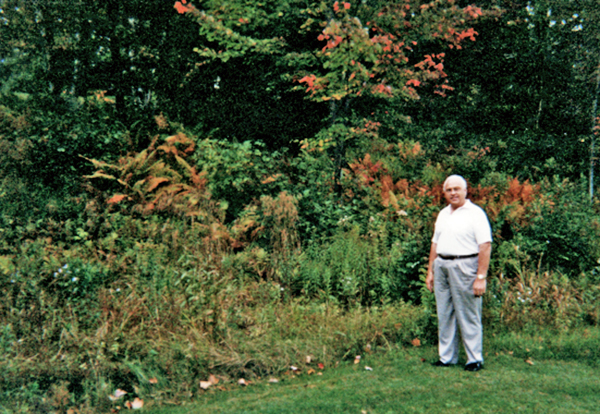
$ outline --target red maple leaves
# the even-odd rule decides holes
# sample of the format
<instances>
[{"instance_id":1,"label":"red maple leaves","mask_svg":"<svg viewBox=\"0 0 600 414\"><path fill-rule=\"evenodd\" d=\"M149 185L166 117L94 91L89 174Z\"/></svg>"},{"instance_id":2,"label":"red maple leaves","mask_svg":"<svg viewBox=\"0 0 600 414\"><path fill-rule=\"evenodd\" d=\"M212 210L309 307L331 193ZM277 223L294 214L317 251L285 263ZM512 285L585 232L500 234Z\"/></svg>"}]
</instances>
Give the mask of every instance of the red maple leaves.
<instances>
[{"instance_id":1,"label":"red maple leaves","mask_svg":"<svg viewBox=\"0 0 600 414\"><path fill-rule=\"evenodd\" d=\"M334 10L336 13L340 11L339 3L340 2L336 1L333 6ZM350 9L351 5L351 4L347 2L343 2L342 4L345 10L346 10Z\"/></svg>"},{"instance_id":2,"label":"red maple leaves","mask_svg":"<svg viewBox=\"0 0 600 414\"><path fill-rule=\"evenodd\" d=\"M191 5L187 5L187 0L183 0L179 1L175 1L174 7L180 15L181 14L182 14L190 12L194 10L194 6L190 4Z\"/></svg>"}]
</instances>

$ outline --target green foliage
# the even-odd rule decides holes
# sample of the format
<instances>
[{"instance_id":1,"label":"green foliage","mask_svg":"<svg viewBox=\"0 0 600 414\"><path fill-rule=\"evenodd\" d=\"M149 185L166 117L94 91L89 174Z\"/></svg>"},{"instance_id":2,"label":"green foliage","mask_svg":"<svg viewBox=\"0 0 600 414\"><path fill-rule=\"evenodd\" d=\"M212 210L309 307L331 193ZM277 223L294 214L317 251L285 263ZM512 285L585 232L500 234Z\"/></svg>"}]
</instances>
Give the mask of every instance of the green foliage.
<instances>
[{"instance_id":1,"label":"green foliage","mask_svg":"<svg viewBox=\"0 0 600 414\"><path fill-rule=\"evenodd\" d=\"M247 141L240 143L207 138L197 141L197 148L194 154L193 159L199 170L205 173L208 187L215 198L226 202L228 206L228 220L238 217L245 206L260 198L261 195L275 195L288 186L285 182L286 177L282 173L285 168L283 160L284 151L269 151L264 143Z\"/></svg>"},{"instance_id":2,"label":"green foliage","mask_svg":"<svg viewBox=\"0 0 600 414\"><path fill-rule=\"evenodd\" d=\"M3 275L2 289L6 297L1 306L3 363L11 366L0 378L3 389L30 389L27 395L12 392L5 395L11 405L14 398L41 405L59 391L53 386L68 380L68 407L109 409L108 395L118 388L127 390L131 395L158 402L173 398L180 400L185 393L199 393L198 381L213 372L229 378L261 376L288 370L291 364L300 364L309 354L328 366L368 345L374 349L396 341L408 342L419 333L420 310L405 305L389 306L367 310L356 308L344 311L336 305L322 305L297 299L282 301L281 284L247 277L228 265L227 259L211 262L203 247L186 240L201 240L196 229L183 223L165 223L112 214L103 225L111 229L93 245L62 250L44 240L28 244L12 260L17 271ZM34 385L26 380L30 376L48 378ZM149 378L157 378L157 385L148 384ZM396 330L399 323L407 328L402 331Z\"/></svg>"},{"instance_id":3,"label":"green foliage","mask_svg":"<svg viewBox=\"0 0 600 414\"><path fill-rule=\"evenodd\" d=\"M559 332L598 324L600 229L597 202L588 202L584 178L593 93L587 83L597 64L597 46L593 43L597 12L585 1L580 12L561 2L505 5L503 13L441 1L432 3L346 2L327 3L219 1L175 3L153 0L60 3L4 0L0 20L0 289L4 297L0 305L0 403L17 412L109 411L115 407L107 397L117 388L150 402L182 401L200 395L199 382L214 372L226 381L281 373L313 356L328 367L368 350L389 349L417 338L424 343L435 343L435 299L422 287L435 215L443 206L441 183L450 172L466 176L471 198L488 212L494 233L494 249L485 324L502 332L518 327L533 333L541 324ZM459 46L477 36L474 46L455 54ZM551 355L562 355L557 345Z\"/></svg>"},{"instance_id":4,"label":"green foliage","mask_svg":"<svg viewBox=\"0 0 600 414\"><path fill-rule=\"evenodd\" d=\"M91 166L81 156L97 157L101 159L109 159L124 148L127 133L117 124L105 117L106 111L101 106L102 100L94 95L86 101L82 100L75 111L56 109L48 110L40 100L16 104L12 107L0 106L0 205L2 209L3 231L13 233L19 227L38 226L42 231L48 220L58 223L76 218L81 208L81 175L91 172Z\"/></svg>"},{"instance_id":5,"label":"green foliage","mask_svg":"<svg viewBox=\"0 0 600 414\"><path fill-rule=\"evenodd\" d=\"M388 238L395 239L387 234L390 228L383 222L376 223L381 217L371 217L371 225L368 234L361 234L358 226L342 222L337 232L330 238L320 243L312 242L297 259L296 268L283 279L284 286L289 286L293 294L303 294L327 302L339 303L351 307L358 305L369 306L407 300L419 300L418 271L424 264L420 241L416 238L389 243Z\"/></svg>"},{"instance_id":6,"label":"green foliage","mask_svg":"<svg viewBox=\"0 0 600 414\"><path fill-rule=\"evenodd\" d=\"M600 247L598 233L600 229L598 218L585 194L585 186L568 181L555 178L544 183L544 188L551 198L553 205L546 205L539 218L533 221L531 226L525 232L528 237L541 243L540 254L544 254L546 266L553 268L563 269L574 273L588 270L597 264L600 257Z\"/></svg>"},{"instance_id":7,"label":"green foliage","mask_svg":"<svg viewBox=\"0 0 600 414\"><path fill-rule=\"evenodd\" d=\"M512 274L517 263L526 262L528 267L533 268L539 266L543 269L555 269L576 277L581 273L589 271L595 267L600 256L598 217L586 196L582 185L555 178L544 182L542 186L542 194L534 202L535 206L526 222L516 226L512 225L510 230L504 233L505 240L500 240L497 255L498 268L507 274Z\"/></svg>"}]
</instances>

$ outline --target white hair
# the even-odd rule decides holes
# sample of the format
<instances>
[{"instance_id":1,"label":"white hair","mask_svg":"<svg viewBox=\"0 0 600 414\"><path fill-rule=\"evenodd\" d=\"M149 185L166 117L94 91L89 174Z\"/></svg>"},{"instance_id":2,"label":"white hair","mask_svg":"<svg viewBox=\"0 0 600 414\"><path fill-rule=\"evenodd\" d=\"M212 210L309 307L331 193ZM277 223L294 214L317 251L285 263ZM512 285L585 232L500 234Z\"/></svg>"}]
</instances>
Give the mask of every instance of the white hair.
<instances>
[{"instance_id":1,"label":"white hair","mask_svg":"<svg viewBox=\"0 0 600 414\"><path fill-rule=\"evenodd\" d=\"M447 183L450 179L458 179L461 183L464 189L466 189L468 188L466 179L460 175L458 175L454 174L447 177L445 181L444 180L443 189L445 190Z\"/></svg>"}]
</instances>

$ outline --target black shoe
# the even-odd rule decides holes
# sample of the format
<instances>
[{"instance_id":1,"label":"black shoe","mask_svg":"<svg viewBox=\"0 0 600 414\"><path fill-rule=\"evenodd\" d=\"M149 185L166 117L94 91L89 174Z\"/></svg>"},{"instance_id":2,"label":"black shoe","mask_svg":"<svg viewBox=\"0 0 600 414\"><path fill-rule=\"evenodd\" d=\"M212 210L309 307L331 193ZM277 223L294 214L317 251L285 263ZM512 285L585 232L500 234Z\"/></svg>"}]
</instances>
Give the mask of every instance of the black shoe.
<instances>
[{"instance_id":1,"label":"black shoe","mask_svg":"<svg viewBox=\"0 0 600 414\"><path fill-rule=\"evenodd\" d=\"M452 364L444 363L439 360L431 364L432 366L437 367L450 367L454 365Z\"/></svg>"},{"instance_id":2,"label":"black shoe","mask_svg":"<svg viewBox=\"0 0 600 414\"><path fill-rule=\"evenodd\" d=\"M483 363L481 362L476 362L472 363L466 364L464 370L466 371L475 372L480 370L484 368Z\"/></svg>"}]
</instances>

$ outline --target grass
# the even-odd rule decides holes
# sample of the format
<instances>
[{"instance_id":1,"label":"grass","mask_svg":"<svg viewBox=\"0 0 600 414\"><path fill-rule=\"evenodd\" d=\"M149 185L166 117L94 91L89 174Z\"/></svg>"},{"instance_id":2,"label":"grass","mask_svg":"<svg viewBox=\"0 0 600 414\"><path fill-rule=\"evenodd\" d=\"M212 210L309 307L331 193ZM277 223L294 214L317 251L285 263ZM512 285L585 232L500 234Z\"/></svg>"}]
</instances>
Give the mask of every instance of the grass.
<instances>
[{"instance_id":1,"label":"grass","mask_svg":"<svg viewBox=\"0 0 600 414\"><path fill-rule=\"evenodd\" d=\"M193 404L180 407L144 410L151 414L215 413L474 413L596 413L600 404L600 376L593 364L576 361L553 360L531 361L533 366L508 351L486 356L486 369L476 373L465 372L462 367L440 368L430 366L429 362L435 359L436 347L422 347L408 350L397 349L382 355L363 357L361 364L343 363L337 368L324 371L322 375L284 376L279 383L269 383L264 379L247 387L228 385L229 391L210 389L196 399ZM365 366L373 367L373 371L366 371Z\"/></svg>"}]
</instances>

